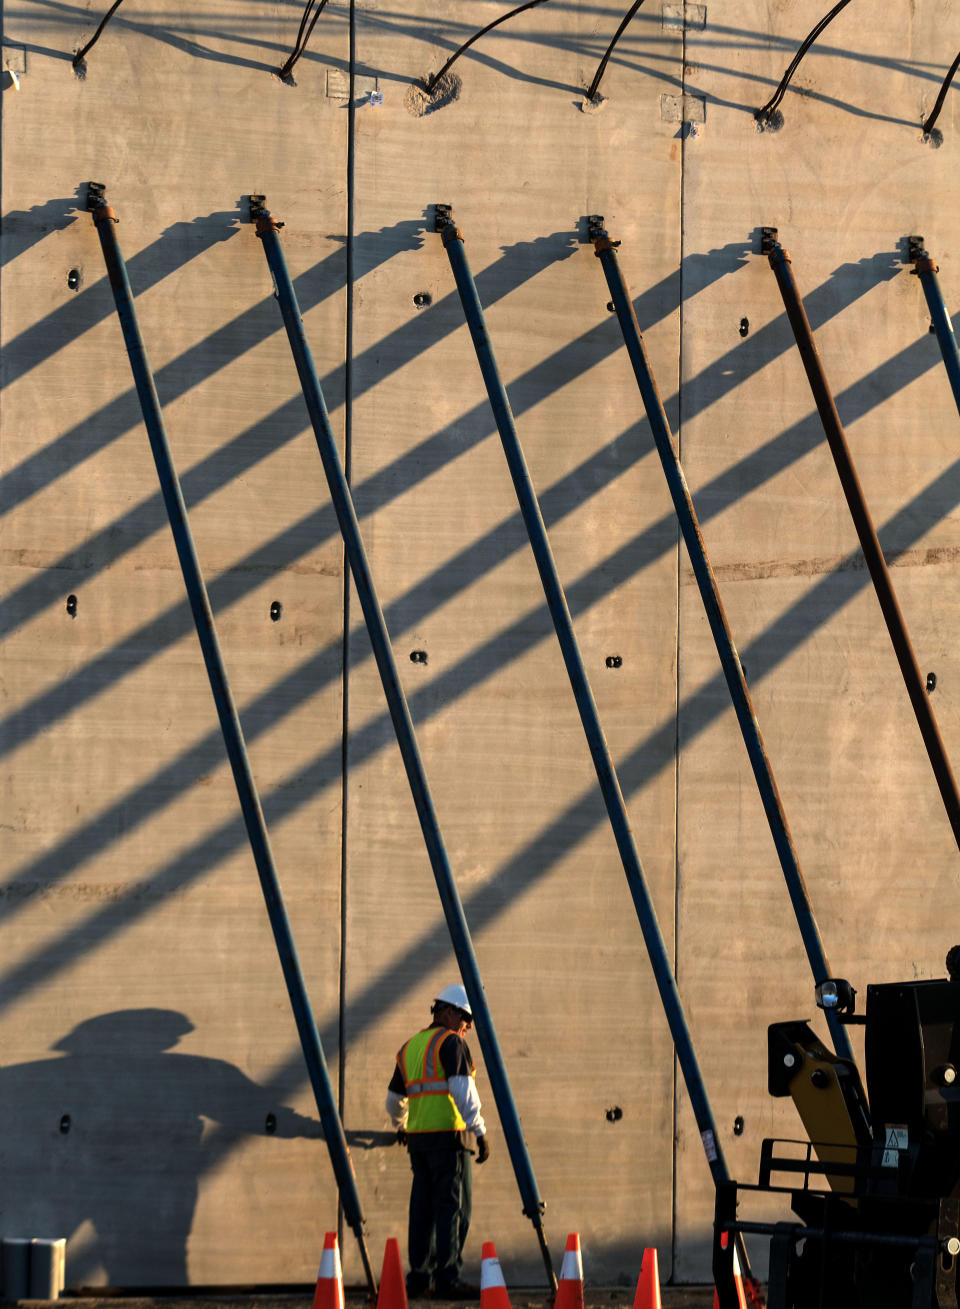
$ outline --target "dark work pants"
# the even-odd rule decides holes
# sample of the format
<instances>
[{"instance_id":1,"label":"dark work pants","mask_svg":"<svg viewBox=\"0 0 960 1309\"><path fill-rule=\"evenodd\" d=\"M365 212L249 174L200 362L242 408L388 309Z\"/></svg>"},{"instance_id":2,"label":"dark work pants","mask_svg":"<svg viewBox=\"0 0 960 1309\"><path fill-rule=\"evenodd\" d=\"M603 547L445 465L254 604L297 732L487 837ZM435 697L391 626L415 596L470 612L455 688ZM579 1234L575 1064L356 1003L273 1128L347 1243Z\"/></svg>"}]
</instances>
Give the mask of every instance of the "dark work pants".
<instances>
[{"instance_id":1,"label":"dark work pants","mask_svg":"<svg viewBox=\"0 0 960 1309\"><path fill-rule=\"evenodd\" d=\"M413 1176L409 1212L408 1249L410 1272L407 1281L409 1294L421 1294L433 1282L438 1290L453 1283L459 1278L462 1265L462 1253L471 1219L472 1197L471 1155L459 1147L410 1150L410 1159Z\"/></svg>"}]
</instances>

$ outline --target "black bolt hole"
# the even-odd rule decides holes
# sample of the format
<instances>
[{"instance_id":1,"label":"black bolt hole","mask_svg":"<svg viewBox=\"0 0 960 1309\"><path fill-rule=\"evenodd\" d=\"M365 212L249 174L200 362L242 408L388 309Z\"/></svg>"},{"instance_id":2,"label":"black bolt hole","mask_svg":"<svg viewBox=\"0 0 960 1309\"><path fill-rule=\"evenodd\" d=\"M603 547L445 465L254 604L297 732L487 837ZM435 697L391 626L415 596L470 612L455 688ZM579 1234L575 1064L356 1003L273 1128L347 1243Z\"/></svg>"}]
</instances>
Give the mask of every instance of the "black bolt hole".
<instances>
[{"instance_id":1,"label":"black bolt hole","mask_svg":"<svg viewBox=\"0 0 960 1309\"><path fill-rule=\"evenodd\" d=\"M740 321L739 328L739 334L741 338L745 338L748 334L750 329L749 321L747 317L743 317Z\"/></svg>"},{"instance_id":2,"label":"black bolt hole","mask_svg":"<svg viewBox=\"0 0 960 1309\"><path fill-rule=\"evenodd\" d=\"M423 291L416 293L413 297L413 302L417 308L429 307L432 303L432 295L428 292Z\"/></svg>"},{"instance_id":3,"label":"black bolt hole","mask_svg":"<svg viewBox=\"0 0 960 1309\"><path fill-rule=\"evenodd\" d=\"M928 672L926 679L926 689L928 693L932 693L935 689L937 684L937 678L935 672Z\"/></svg>"},{"instance_id":4,"label":"black bolt hole","mask_svg":"<svg viewBox=\"0 0 960 1309\"><path fill-rule=\"evenodd\" d=\"M428 655L426 651L417 649L410 652L410 660L412 663L426 665L428 662Z\"/></svg>"},{"instance_id":5,"label":"black bolt hole","mask_svg":"<svg viewBox=\"0 0 960 1309\"><path fill-rule=\"evenodd\" d=\"M606 308L609 313L615 313L615 307L614 302L610 301L606 303Z\"/></svg>"},{"instance_id":6,"label":"black bolt hole","mask_svg":"<svg viewBox=\"0 0 960 1309\"><path fill-rule=\"evenodd\" d=\"M276 600L271 603L269 614L272 621L275 622L279 621L282 615L282 603Z\"/></svg>"},{"instance_id":7,"label":"black bolt hole","mask_svg":"<svg viewBox=\"0 0 960 1309\"><path fill-rule=\"evenodd\" d=\"M606 1111L605 1117L608 1122L614 1123L622 1119L623 1115L622 1109L618 1106L614 1106Z\"/></svg>"},{"instance_id":8,"label":"black bolt hole","mask_svg":"<svg viewBox=\"0 0 960 1309\"><path fill-rule=\"evenodd\" d=\"M277 1126L277 1120L275 1114L271 1112L266 1115L264 1129L266 1134L270 1135L275 1134Z\"/></svg>"},{"instance_id":9,"label":"black bolt hole","mask_svg":"<svg viewBox=\"0 0 960 1309\"><path fill-rule=\"evenodd\" d=\"M76 292L80 287L82 280L82 274L80 269L74 268L68 271L67 280L68 288Z\"/></svg>"},{"instance_id":10,"label":"black bolt hole","mask_svg":"<svg viewBox=\"0 0 960 1309\"><path fill-rule=\"evenodd\" d=\"M71 1118L69 1114L63 1114L59 1122L59 1129L60 1133L65 1135L68 1134L71 1128Z\"/></svg>"},{"instance_id":11,"label":"black bolt hole","mask_svg":"<svg viewBox=\"0 0 960 1309\"><path fill-rule=\"evenodd\" d=\"M735 1136L740 1136L743 1134L745 1123L742 1115L736 1115L733 1126L733 1132Z\"/></svg>"},{"instance_id":12,"label":"black bolt hole","mask_svg":"<svg viewBox=\"0 0 960 1309\"><path fill-rule=\"evenodd\" d=\"M74 594L69 594L66 600L66 612L70 617L75 618L77 613L77 596Z\"/></svg>"},{"instance_id":13,"label":"black bolt hole","mask_svg":"<svg viewBox=\"0 0 960 1309\"><path fill-rule=\"evenodd\" d=\"M619 655L608 655L605 661L606 667L611 669L620 668L622 665L622 657Z\"/></svg>"}]
</instances>

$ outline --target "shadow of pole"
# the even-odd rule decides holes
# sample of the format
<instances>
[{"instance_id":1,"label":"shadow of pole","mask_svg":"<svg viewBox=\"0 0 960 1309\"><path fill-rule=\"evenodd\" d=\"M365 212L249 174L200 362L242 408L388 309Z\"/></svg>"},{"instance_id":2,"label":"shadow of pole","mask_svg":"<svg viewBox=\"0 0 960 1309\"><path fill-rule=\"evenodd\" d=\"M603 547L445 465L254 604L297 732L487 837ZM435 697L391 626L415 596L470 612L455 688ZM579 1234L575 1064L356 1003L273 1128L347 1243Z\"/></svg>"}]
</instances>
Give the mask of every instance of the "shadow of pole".
<instances>
[{"instance_id":1,"label":"shadow of pole","mask_svg":"<svg viewBox=\"0 0 960 1309\"><path fill-rule=\"evenodd\" d=\"M83 570L91 574L113 563L166 526L159 494L154 492L136 506L70 551L0 602L0 631L10 633L59 598L64 570ZM305 430L303 402L299 392L269 416L193 466L182 478L185 499L192 508L274 450L282 442L293 440ZM455 329L454 319L440 315L432 327L417 335L412 325L399 329L359 356L354 368L376 365L368 384L354 391L358 396ZM446 428L354 491L357 498L384 504L421 477L425 458L437 464L449 456L448 439L453 428ZM534 243L521 243L528 267L519 275L506 276L501 261L491 266L483 287L492 303L541 269L540 256L551 262L553 257ZM92 428L106 429L111 441L124 433L111 427L109 417L120 418L115 409L122 404L132 423L139 412L134 391L109 404L89 421ZM552 384L549 378L550 360L521 378L517 385L536 384L545 392ZM204 345L187 351L177 362L189 373L208 347L222 343L219 332ZM166 385L171 379L166 368L156 374L166 403L189 389L181 378L179 387ZM343 369L339 366L323 380L324 391L343 390ZM29 460L6 476L33 484L34 471ZM550 359L567 363L567 355L576 354L579 342L593 339L590 331ZM238 566L252 568L269 561L269 545ZM86 423L49 446L60 451L65 442L78 440ZM321 537L300 544L302 553L333 533L332 518ZM679 274L674 274L661 285L674 295L674 283L679 291ZM158 624L174 616L170 610L167 615L148 625L153 638L159 636ZM298 530L295 526L274 539L281 543ZM453 298L448 297L434 308L454 308ZM377 267L378 259L367 257L365 272ZM297 555L286 553L279 562L291 562ZM10 484L0 480L0 491L10 491ZM248 322L246 313L229 326ZM313 526L313 514L304 523ZM483 413L479 405L471 413Z\"/></svg>"},{"instance_id":2,"label":"shadow of pole","mask_svg":"<svg viewBox=\"0 0 960 1309\"><path fill-rule=\"evenodd\" d=\"M95 326L109 318L114 311L108 280L102 276L56 309L6 343L3 350L2 385L7 388ZM237 234L236 213L215 212L206 216L171 226L157 240L134 255L129 262L129 275L135 294L142 295L194 259ZM38 231L32 224L35 212L31 209L25 217L13 214L15 251L9 255L12 259L53 230L59 230L74 222L79 213ZM4 218L4 262L7 263L7 222ZM6 500L6 511L15 506L16 500Z\"/></svg>"},{"instance_id":3,"label":"shadow of pole","mask_svg":"<svg viewBox=\"0 0 960 1309\"><path fill-rule=\"evenodd\" d=\"M119 822L129 831L180 795L220 757L219 735L211 731L183 754L9 879L2 889L9 914L38 889L60 880L113 841ZM519 515L515 513L387 607L387 622L398 633L416 624L458 592L464 584L490 571L526 543ZM699 494L704 520L764 483L817 446L821 438L815 426L804 419L706 485ZM594 494L643 455L639 427L626 430L612 445L595 454L544 493L541 504L548 527L584 503L583 484ZM245 730L251 741L305 701L303 685L319 690L340 675L340 644L337 640L244 707ZM589 575L597 600L673 546L676 531L672 516L668 515L626 544ZM849 413L865 414L901 384L892 380L933 366L922 362L924 342L912 348L895 369L883 366L841 395L840 402ZM513 658L518 653L509 628L444 676L442 683L447 700L488 677L490 667L503 657L500 646L506 642ZM170 637L168 613L161 632L148 625L121 647L122 661L149 659L153 640ZM247 570L228 573L211 586L220 608L251 585ZM717 398L706 380L729 386L724 357L704 373L705 384L698 387L705 405ZM46 700L46 712L65 713L77 704L78 686L64 685L65 704ZM108 676L117 649L95 674L90 694L96 694ZM332 509L328 507L311 516L317 527L334 532ZM185 604L177 607L181 635L190 631L190 616ZM517 632L531 631L529 618L517 624ZM327 762L330 775L337 775L333 757ZM362 628L355 628L351 640L362 636ZM47 696L59 696L61 687Z\"/></svg>"},{"instance_id":4,"label":"shadow of pole","mask_svg":"<svg viewBox=\"0 0 960 1309\"><path fill-rule=\"evenodd\" d=\"M135 389L131 388L6 473L0 481L0 514L9 513L136 427L141 420ZM156 371L157 390L166 406L279 331L269 297L239 314L230 322ZM230 465L244 447L251 447L245 458L259 457L306 429L300 392L183 475L184 484L213 481L218 489L251 464ZM375 344L352 360L354 374L367 366L377 366L377 382L453 332L458 325L452 312L456 298L452 294ZM503 297L563 254L573 253L558 242L570 242L569 233L517 244L483 274L484 292L491 300ZM368 273L400 251L420 248L423 223L410 219L376 233L360 233L354 240L363 254L362 272ZM304 314L346 286L346 256L339 250L293 280ZM321 379L332 404L344 394L344 365L338 365ZM101 317L108 317L106 298ZM105 281L102 294L109 296Z\"/></svg>"},{"instance_id":5,"label":"shadow of pole","mask_svg":"<svg viewBox=\"0 0 960 1309\"><path fill-rule=\"evenodd\" d=\"M58 558L46 570L0 601L0 631L9 633L58 599L62 588L60 574L71 568L91 572L110 565L165 526L160 498L156 492L98 532ZM266 418L193 466L182 478L185 498L192 508L277 446L276 427L282 427L290 441L304 431L302 398L297 394ZM424 463L435 466L452 457L448 448L451 432L485 414L483 403L357 488L354 493L359 503L382 506L421 476ZM608 330L602 343L597 330L593 328L517 379L510 388L518 393L530 387L539 399L553 388L552 371L559 370L568 380L617 348L617 336ZM354 370L375 364L369 383L356 389L354 399L456 329L456 317L442 314L424 340L414 340L413 328L406 325L359 355ZM523 276L504 277L500 261L491 265L481 283L489 304L500 298L541 269L536 243L522 243L519 248L532 263ZM679 305L680 275L678 270L638 298L635 305L649 323L655 313L669 314ZM707 256L692 257L689 269L699 260L712 271L700 280L701 287L733 270L735 257L745 258L746 246L738 244ZM130 391L94 416L91 425L108 431L112 440L124 434L110 429L109 416L120 403L134 416L135 394ZM158 371L159 387L167 403L182 394L188 387L172 385L166 368ZM190 372L204 347L199 345L173 362ZM343 383L342 369L335 369L323 382L325 392ZM26 462L6 476L34 481ZM455 309L455 298L446 296L434 309ZM74 429L54 446L80 436L80 429ZM582 349L596 348L587 358L579 358ZM730 256L730 262L713 260L718 253ZM368 259L365 271L372 271L378 261ZM221 332L205 344L219 345ZM11 488L0 479L0 493ZM293 527L274 540L288 538ZM245 314L230 325L247 322ZM466 448L461 441L455 454Z\"/></svg>"},{"instance_id":6,"label":"shadow of pole","mask_svg":"<svg viewBox=\"0 0 960 1309\"><path fill-rule=\"evenodd\" d=\"M208 867L246 842L239 816L219 828L155 874L147 884L129 888L123 896L0 978L0 1010L21 999L24 991L48 982L87 950L133 925L157 902L201 876ZM463 900L474 934L494 924L503 911L545 878L561 848L565 856L606 821L599 790L592 786L493 873L484 886ZM804 597L743 649L756 685L794 652L799 632L804 638L842 611L870 582L859 552L851 552L836 570L822 577ZM424 959L444 957L451 947L442 920L423 932L413 946L347 1004L344 1030L357 1037L407 1001L412 978L421 974ZM925 503L960 502L960 459L887 522L881 530L904 544L920 539L936 519L923 512ZM671 715L617 766L626 797L646 786L674 755L677 720ZM688 722L687 741L692 739L730 709L723 677L719 672L678 707L678 716ZM268 798L272 823L284 818L302 803L320 779L312 776L314 764L281 785ZM264 1089L283 1088L287 1094L306 1085L299 1050L280 1068ZM596 598L596 581L591 573L568 590L571 612L582 613ZM212 1142L206 1170L221 1166L233 1148L232 1140ZM339 1024L330 1022L320 1033L326 1047L338 1048ZM610 858L611 893L623 885L616 859ZM388 720L378 724L382 745L393 735ZM546 615L533 643L550 635Z\"/></svg>"},{"instance_id":7,"label":"shadow of pole","mask_svg":"<svg viewBox=\"0 0 960 1309\"><path fill-rule=\"evenodd\" d=\"M154 902L195 881L246 842L240 817L223 823L147 879L128 888L117 900L48 942L43 949L0 976L0 1011L36 987L47 983L86 952L141 919ZM821 579L802 600L741 651L742 661L750 665L752 685L770 672L808 636L837 614L870 581L864 570L857 571L858 553L851 553L836 570ZM572 839L584 839L605 816L599 792L592 787L495 875L482 893L464 901L473 930L485 924L492 900L502 905L546 874L561 835L565 851ZM438 678L428 689L409 697L414 721L424 722L442 706L496 674L507 659L515 659L553 635L545 608L538 606ZM676 533L672 513L567 587L568 606L575 617L588 611L599 599L637 571L637 555L648 561L667 548L664 538L670 528ZM942 515L942 507L960 504L960 463L958 459L880 529L896 541L900 550L923 536ZM262 797L270 826L288 818L327 785L340 783L340 745L323 752ZM672 715L617 768L625 797L647 784L673 755L677 720ZM722 672L677 708L677 716L692 723L691 739L730 709ZM351 759L356 766L395 740L388 716L384 714L351 736ZM823 439L812 420L805 420L775 439L798 457L817 447ZM744 461L760 484L787 465L770 460L767 448ZM4 897L33 894L38 884L27 868L2 890ZM876 404L882 402L883 371L863 385ZM745 468L738 466L723 477L743 490ZM516 523L517 549L523 529Z\"/></svg>"},{"instance_id":8,"label":"shadow of pole","mask_svg":"<svg viewBox=\"0 0 960 1309\"><path fill-rule=\"evenodd\" d=\"M117 661L127 675L189 631L191 622L187 606L181 602L4 719L2 754L19 747L54 721L115 683ZM355 500L367 513L382 507L424 475L424 468L437 467L467 450L462 432L474 431L473 444L489 435L487 404L484 400L450 426L435 434L354 490ZM288 564L337 532L333 513L326 507L311 514L241 560L229 573L213 582L209 590L217 611L236 601L254 587L266 566ZM517 414L535 406L553 387L556 373L568 380L591 367L599 356L623 347L616 324L605 321L515 380L510 386ZM159 494L154 494L80 547L87 566L102 567L166 525ZM61 570L77 564L73 551L0 604L0 630L12 630L61 596ZM744 357L739 346L717 360L691 384L704 408L739 384L743 375L730 366ZM639 449L626 451L622 436L603 453L585 462L583 481L593 494L639 456ZM750 348L751 369L758 369L790 347L792 339L779 318L754 335ZM203 498L194 478L200 471L215 490L221 483L209 468L226 457L219 450L183 478L184 495L192 508ZM710 255L685 263L685 280L698 291L718 276L717 263ZM827 313L829 282L807 297L810 319L820 324L844 306L833 303ZM679 295L679 275L637 299L638 318L653 304L660 305L659 291ZM858 295L890 271L884 265L877 273L869 260L866 267L856 265ZM547 492L543 507L566 501L574 508L566 489L575 486L569 476ZM283 409L299 413L303 401L297 395ZM845 397L856 412L860 403L853 388ZM744 257L743 246L727 247L732 259ZM405 611L398 602L389 611L405 622ZM452 453L449 439L454 428L461 437ZM475 546L470 560L485 558L486 550ZM475 576L476 562L465 566L467 576ZM676 409L677 397L671 398L667 408ZM688 406L688 419L699 411ZM915 363L907 372L915 376ZM843 299L846 306L856 295Z\"/></svg>"},{"instance_id":9,"label":"shadow of pole","mask_svg":"<svg viewBox=\"0 0 960 1309\"><path fill-rule=\"evenodd\" d=\"M79 215L75 210L76 195L68 198L54 199L26 210L13 210L3 215L2 236L2 265L6 266L52 232L64 230L76 221Z\"/></svg>"},{"instance_id":10,"label":"shadow of pole","mask_svg":"<svg viewBox=\"0 0 960 1309\"><path fill-rule=\"evenodd\" d=\"M593 786L496 871L487 883L464 901L473 932L477 935L496 922L501 913L546 876L561 845L564 857L606 820L598 790ZM862 555L857 551L846 555L837 570L821 577L808 593L744 649L755 684L771 673L796 650L798 631L805 637L833 617L870 585ZM405 1005L413 977L418 976L424 959L437 960L449 950L442 922L424 932L405 955L376 977L346 1007L343 1029L354 1039L382 1022L386 1014ZM651 781L675 748L676 720L671 716L617 766L625 795L632 796ZM884 525L883 532L905 542L919 540L931 525L928 517L918 513L926 500L938 501L948 490L954 504L960 501L960 459ZM718 672L677 710L690 723L686 739L691 740L729 709L729 699L722 674ZM269 1084L289 1090L289 1080L296 1077L298 1086L305 1085L297 1052L283 1065ZM215 1142L209 1164L218 1168L230 1154L232 1142ZM617 859L610 854L611 896L623 885ZM577 613L584 607L578 586L571 591L571 609ZM332 1023L323 1034L324 1042L337 1040L337 1030Z\"/></svg>"}]
</instances>

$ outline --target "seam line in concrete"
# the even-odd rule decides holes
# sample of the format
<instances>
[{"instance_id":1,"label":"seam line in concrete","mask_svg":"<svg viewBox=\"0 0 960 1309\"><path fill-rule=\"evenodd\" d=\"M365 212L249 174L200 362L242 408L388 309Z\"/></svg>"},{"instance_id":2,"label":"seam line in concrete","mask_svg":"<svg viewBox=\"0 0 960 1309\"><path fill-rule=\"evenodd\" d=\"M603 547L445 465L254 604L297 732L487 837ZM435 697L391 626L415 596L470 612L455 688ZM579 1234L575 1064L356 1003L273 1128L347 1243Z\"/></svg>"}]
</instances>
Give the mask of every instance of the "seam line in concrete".
<instances>
[{"instance_id":1,"label":"seam line in concrete","mask_svg":"<svg viewBox=\"0 0 960 1309\"><path fill-rule=\"evenodd\" d=\"M341 549L343 627L341 665L341 740L340 779L341 805L340 828L340 892L338 998L338 1092L341 1121L344 1121L346 1098L346 992L347 979L346 958L348 908L349 683L351 618L350 605L350 576L345 545ZM353 318L354 294L354 210L356 105L355 100L356 30L355 0L350 0L348 26L348 116L347 129L345 219L346 232L345 255L344 414L344 469L348 485L352 484ZM344 1221L342 1204L338 1200L338 1227L341 1250L344 1243Z\"/></svg>"},{"instance_id":2,"label":"seam line in concrete","mask_svg":"<svg viewBox=\"0 0 960 1309\"><path fill-rule=\"evenodd\" d=\"M680 869L679 846L680 814L680 650L682 546L678 522L675 549L675 574L676 582L675 615L674 806L674 972L679 990L680 932ZM684 217L686 146L685 124L681 121L680 128L679 259L678 318L677 333L677 415L675 439L679 456L682 460L683 384L684 278ZM678 1131L679 1091L676 1057L673 1062L673 1132L672 1165L671 1282L676 1278L679 1240L678 1225ZM681 68L680 72L681 94L686 97L686 45L687 35L686 8L684 4L682 12L680 47Z\"/></svg>"}]
</instances>

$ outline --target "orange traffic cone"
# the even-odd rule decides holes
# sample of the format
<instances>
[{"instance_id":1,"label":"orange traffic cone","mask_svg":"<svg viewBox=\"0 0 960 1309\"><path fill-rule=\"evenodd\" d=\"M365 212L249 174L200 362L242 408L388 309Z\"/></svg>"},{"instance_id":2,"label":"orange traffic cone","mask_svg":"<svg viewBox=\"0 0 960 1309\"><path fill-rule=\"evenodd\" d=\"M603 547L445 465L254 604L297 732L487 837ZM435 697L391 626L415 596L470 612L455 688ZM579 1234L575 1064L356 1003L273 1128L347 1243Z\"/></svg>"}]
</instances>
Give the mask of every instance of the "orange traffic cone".
<instances>
[{"instance_id":1,"label":"orange traffic cone","mask_svg":"<svg viewBox=\"0 0 960 1309\"><path fill-rule=\"evenodd\" d=\"M568 1237L562 1265L554 1309L584 1309L584 1294L582 1262L579 1235L572 1232Z\"/></svg>"},{"instance_id":2,"label":"orange traffic cone","mask_svg":"<svg viewBox=\"0 0 960 1309\"><path fill-rule=\"evenodd\" d=\"M747 1309L747 1304L744 1289L742 1272L736 1247L734 1244L733 1255L733 1270L738 1302L738 1309ZM722 1248L726 1250L729 1239L729 1232L722 1232L720 1238ZM715 1288L713 1309L719 1309L719 1295Z\"/></svg>"},{"instance_id":3,"label":"orange traffic cone","mask_svg":"<svg viewBox=\"0 0 960 1309\"><path fill-rule=\"evenodd\" d=\"M378 1292L377 1309L408 1309L408 1301L399 1245L397 1238L387 1238Z\"/></svg>"},{"instance_id":4,"label":"orange traffic cone","mask_svg":"<svg viewBox=\"0 0 960 1309\"><path fill-rule=\"evenodd\" d=\"M313 1303L313 1309L345 1309L342 1271L339 1253L337 1234L329 1231L325 1236L323 1250Z\"/></svg>"},{"instance_id":5,"label":"orange traffic cone","mask_svg":"<svg viewBox=\"0 0 960 1309\"><path fill-rule=\"evenodd\" d=\"M494 1242L484 1242L482 1248L481 1275L481 1292L480 1301L481 1309L511 1309L510 1302L503 1275L495 1247Z\"/></svg>"},{"instance_id":6,"label":"orange traffic cone","mask_svg":"<svg viewBox=\"0 0 960 1309\"><path fill-rule=\"evenodd\" d=\"M634 1309L662 1309L658 1268L658 1256L656 1248L645 1248L634 1303Z\"/></svg>"}]
</instances>

